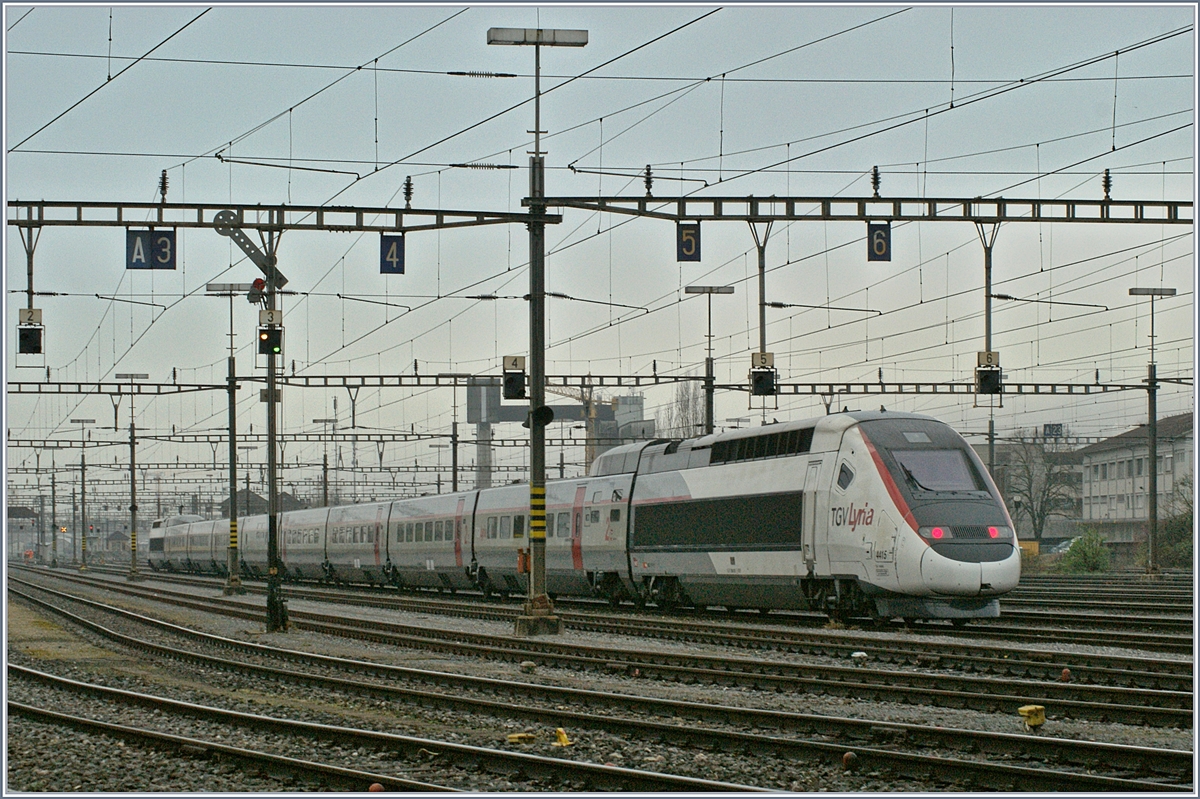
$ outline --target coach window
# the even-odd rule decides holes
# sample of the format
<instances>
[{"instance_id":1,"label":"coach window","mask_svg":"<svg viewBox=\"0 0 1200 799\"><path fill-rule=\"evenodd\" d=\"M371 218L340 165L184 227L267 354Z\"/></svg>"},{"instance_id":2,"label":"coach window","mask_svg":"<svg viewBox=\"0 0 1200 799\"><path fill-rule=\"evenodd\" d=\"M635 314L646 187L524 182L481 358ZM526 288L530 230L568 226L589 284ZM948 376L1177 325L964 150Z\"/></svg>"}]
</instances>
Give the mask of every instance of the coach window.
<instances>
[{"instance_id":1,"label":"coach window","mask_svg":"<svg viewBox=\"0 0 1200 799\"><path fill-rule=\"evenodd\" d=\"M843 490L847 489L853 481L854 477L854 472L847 464L843 463L840 468L837 480L837 485Z\"/></svg>"},{"instance_id":2,"label":"coach window","mask_svg":"<svg viewBox=\"0 0 1200 799\"><path fill-rule=\"evenodd\" d=\"M405 542L414 542L414 524L410 522L405 525Z\"/></svg>"},{"instance_id":3,"label":"coach window","mask_svg":"<svg viewBox=\"0 0 1200 799\"><path fill-rule=\"evenodd\" d=\"M498 518L493 516L494 517L488 517L487 522L487 539L493 539L497 538L498 532Z\"/></svg>"},{"instance_id":4,"label":"coach window","mask_svg":"<svg viewBox=\"0 0 1200 799\"><path fill-rule=\"evenodd\" d=\"M524 538L524 515L515 515L513 522L513 538Z\"/></svg>"},{"instance_id":5,"label":"coach window","mask_svg":"<svg viewBox=\"0 0 1200 799\"><path fill-rule=\"evenodd\" d=\"M424 541L428 542L432 542L434 540L433 536L434 532L434 524L431 520L424 523L425 532L425 536Z\"/></svg>"},{"instance_id":6,"label":"coach window","mask_svg":"<svg viewBox=\"0 0 1200 799\"><path fill-rule=\"evenodd\" d=\"M621 508L612 508L610 511L610 522L620 522L621 516Z\"/></svg>"},{"instance_id":7,"label":"coach window","mask_svg":"<svg viewBox=\"0 0 1200 799\"><path fill-rule=\"evenodd\" d=\"M504 516L500 518L500 539L510 539L512 536L512 517Z\"/></svg>"},{"instance_id":8,"label":"coach window","mask_svg":"<svg viewBox=\"0 0 1200 799\"><path fill-rule=\"evenodd\" d=\"M557 517L557 527L556 536L560 538L566 538L570 536L570 512L560 512Z\"/></svg>"},{"instance_id":9,"label":"coach window","mask_svg":"<svg viewBox=\"0 0 1200 799\"><path fill-rule=\"evenodd\" d=\"M442 541L444 538L444 526L443 521L439 520L435 522L434 541Z\"/></svg>"}]
</instances>

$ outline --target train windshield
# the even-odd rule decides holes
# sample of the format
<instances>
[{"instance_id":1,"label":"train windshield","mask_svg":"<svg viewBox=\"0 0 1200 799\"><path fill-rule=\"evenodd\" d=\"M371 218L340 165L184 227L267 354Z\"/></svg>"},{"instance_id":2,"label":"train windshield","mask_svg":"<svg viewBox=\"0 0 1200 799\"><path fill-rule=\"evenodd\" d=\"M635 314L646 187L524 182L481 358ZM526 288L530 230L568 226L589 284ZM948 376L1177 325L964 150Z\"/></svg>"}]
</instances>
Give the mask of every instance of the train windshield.
<instances>
[{"instance_id":1,"label":"train windshield","mask_svg":"<svg viewBox=\"0 0 1200 799\"><path fill-rule=\"evenodd\" d=\"M986 490L962 451L958 450L894 450L892 454L901 467L906 479L913 489L935 492L973 492Z\"/></svg>"}]
</instances>

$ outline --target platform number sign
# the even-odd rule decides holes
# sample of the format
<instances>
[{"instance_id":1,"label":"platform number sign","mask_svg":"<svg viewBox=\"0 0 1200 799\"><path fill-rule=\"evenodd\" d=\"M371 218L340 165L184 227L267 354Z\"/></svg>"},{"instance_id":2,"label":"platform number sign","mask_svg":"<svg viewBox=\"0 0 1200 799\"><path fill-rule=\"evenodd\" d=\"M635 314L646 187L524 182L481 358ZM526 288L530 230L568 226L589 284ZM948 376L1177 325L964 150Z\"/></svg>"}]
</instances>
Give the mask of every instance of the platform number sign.
<instances>
[{"instance_id":1,"label":"platform number sign","mask_svg":"<svg viewBox=\"0 0 1200 799\"><path fill-rule=\"evenodd\" d=\"M152 230L127 230L127 269L145 269L176 270L176 230Z\"/></svg>"},{"instance_id":2,"label":"platform number sign","mask_svg":"<svg viewBox=\"0 0 1200 799\"><path fill-rule=\"evenodd\" d=\"M868 222L867 231L868 250L867 261L891 261L890 222Z\"/></svg>"},{"instance_id":3,"label":"platform number sign","mask_svg":"<svg viewBox=\"0 0 1200 799\"><path fill-rule=\"evenodd\" d=\"M403 234L393 235L381 234L380 267L380 274L405 274L404 253L404 239Z\"/></svg>"},{"instance_id":4,"label":"platform number sign","mask_svg":"<svg viewBox=\"0 0 1200 799\"><path fill-rule=\"evenodd\" d=\"M697 262L701 261L700 236L700 222L687 223L679 222L677 226L677 262Z\"/></svg>"}]
</instances>

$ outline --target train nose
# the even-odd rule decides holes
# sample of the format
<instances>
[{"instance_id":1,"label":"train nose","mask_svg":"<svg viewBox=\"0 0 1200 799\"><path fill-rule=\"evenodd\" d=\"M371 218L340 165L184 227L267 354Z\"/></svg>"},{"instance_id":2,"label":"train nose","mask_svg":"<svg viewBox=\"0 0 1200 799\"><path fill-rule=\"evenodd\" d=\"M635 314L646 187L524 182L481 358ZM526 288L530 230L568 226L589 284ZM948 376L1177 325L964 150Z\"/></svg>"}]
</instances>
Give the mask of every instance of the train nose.
<instances>
[{"instance_id":1,"label":"train nose","mask_svg":"<svg viewBox=\"0 0 1200 799\"><path fill-rule=\"evenodd\" d=\"M922 581L927 589L937 594L954 595L997 595L1005 593L1016 587L1020 574L1020 553L1014 546L1012 555L1002 560L978 563L953 560L942 555L930 548L924 552L920 564Z\"/></svg>"},{"instance_id":2,"label":"train nose","mask_svg":"<svg viewBox=\"0 0 1200 799\"><path fill-rule=\"evenodd\" d=\"M952 560L936 552L931 548L927 548L923 554L920 564L921 577L926 588L937 594L964 595L979 595L982 583L981 564Z\"/></svg>"}]
</instances>

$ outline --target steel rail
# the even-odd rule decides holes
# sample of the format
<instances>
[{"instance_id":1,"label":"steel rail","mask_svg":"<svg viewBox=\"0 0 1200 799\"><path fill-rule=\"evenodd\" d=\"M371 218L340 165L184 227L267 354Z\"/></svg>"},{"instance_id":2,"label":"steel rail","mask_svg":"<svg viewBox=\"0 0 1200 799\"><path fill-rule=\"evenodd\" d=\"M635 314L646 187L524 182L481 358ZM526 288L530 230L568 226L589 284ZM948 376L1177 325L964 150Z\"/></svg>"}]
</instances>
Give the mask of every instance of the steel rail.
<instances>
[{"instance_id":1,"label":"steel rail","mask_svg":"<svg viewBox=\"0 0 1200 799\"><path fill-rule=\"evenodd\" d=\"M840 760L848 745L790 739L562 710L564 702L568 707L635 707L651 714L778 728L818 735L834 734L851 739L850 747L867 767L886 767L901 774L922 777L934 772L955 780L969 774L974 780L990 786L1054 786L1059 790L1178 789L1178 782L1162 783L1161 776L1189 777L1193 763L1192 753L1123 745L895 723L729 707L639 697L425 671L284 650L201 634L196 637L259 654L265 653L369 673L388 680L387 684L372 684L222 659L165 647L117 633L35 598L28 599L95 631L130 645L155 650L167 657L183 657L214 667L249 671L271 681L314 683L426 705L522 715L544 722L547 716L580 724L649 735L676 742L724 748L735 746L754 752L769 750L795 756L798 752ZM972 750L1005 755L1014 753L1089 768L1116 768L1157 775L1155 780L1147 781L1010 766L983 761L951 759L863 747L863 740ZM452 694L432 693L393 685L397 678L431 676L457 690ZM507 697L505 701L491 701L463 695L461 689L487 687ZM557 704L555 708L531 707L510 700L518 692Z\"/></svg>"},{"instance_id":2,"label":"steel rail","mask_svg":"<svg viewBox=\"0 0 1200 799\"><path fill-rule=\"evenodd\" d=\"M1007 646L882 639L868 635L850 637L809 629L781 629L765 620L744 621L732 629L727 620L712 621L681 619L676 614L669 617L563 611L562 616L572 629L730 646L746 649L772 649L841 658L862 650L873 662L905 664L921 667L958 668L1037 680L1060 680L1064 668L1069 669L1074 681L1083 684L1119 685L1190 693L1193 686L1193 663L1183 660L1016 649ZM332 590L293 585L288 592L295 597L404 611L434 613L478 619L511 621L520 610L476 601L460 601L379 594L363 591ZM159 574L156 579L191 585L214 585L213 578ZM249 580L245 588L254 594L265 589ZM123 575L126 570L114 569L113 573Z\"/></svg>"},{"instance_id":3,"label":"steel rail","mask_svg":"<svg viewBox=\"0 0 1200 799\"><path fill-rule=\"evenodd\" d=\"M321 633L443 652L504 659L514 662L537 660L568 668L611 670L614 666L642 676L677 681L735 685L767 690L786 690L967 708L992 712L1000 707L1042 704L1067 717L1103 721L1115 718L1155 725L1186 727L1192 725L1191 693L1005 680L984 680L962 676L839 667L813 666L751 659L647 652L500 636L440 630L368 620L354 620L291 609L288 616L295 627ZM110 590L200 610L251 619L260 617L260 609L230 601L206 601L173 592L114 585L104 586ZM980 693L981 688L1029 689L1028 693ZM1107 694L1109 702L1095 702L1073 698L1081 693L1085 695ZM1156 703L1133 705L1111 700L1132 697ZM962 685L964 690L940 688L948 683Z\"/></svg>"},{"instance_id":4,"label":"steel rail","mask_svg":"<svg viewBox=\"0 0 1200 799\"><path fill-rule=\"evenodd\" d=\"M169 747L190 755L207 757L217 753L222 757L271 767L275 770L306 774L318 779L333 782L350 790L365 792L372 783L379 783L385 790L435 792L459 791L459 789L325 764L236 747L216 742L108 722L36 707L9 699L7 705L9 713L48 723L80 729L90 733L103 734L142 744L150 744Z\"/></svg>"}]
</instances>

